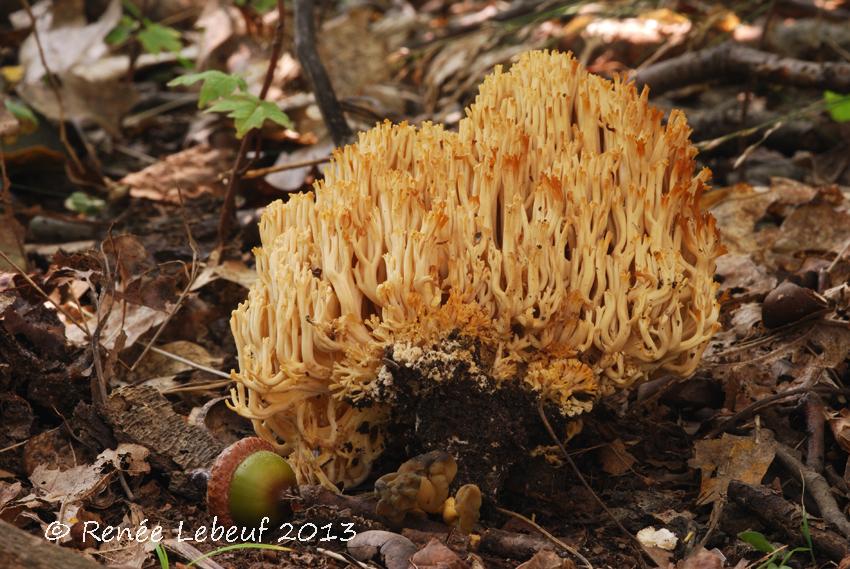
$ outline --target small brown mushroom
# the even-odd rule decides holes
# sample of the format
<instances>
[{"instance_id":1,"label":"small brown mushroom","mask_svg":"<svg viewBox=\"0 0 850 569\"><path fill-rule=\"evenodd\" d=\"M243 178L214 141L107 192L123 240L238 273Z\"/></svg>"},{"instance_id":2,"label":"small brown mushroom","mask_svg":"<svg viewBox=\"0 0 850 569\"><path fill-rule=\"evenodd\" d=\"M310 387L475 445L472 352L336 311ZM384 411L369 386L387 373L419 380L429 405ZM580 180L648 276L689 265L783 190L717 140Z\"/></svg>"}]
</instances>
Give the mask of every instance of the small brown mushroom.
<instances>
[{"instance_id":1,"label":"small brown mushroom","mask_svg":"<svg viewBox=\"0 0 850 569\"><path fill-rule=\"evenodd\" d=\"M378 479L375 484L375 490L380 498L376 508L376 513L395 523L400 523L407 513L419 509L420 494L427 495L430 491L433 495L433 488L424 476L418 473L410 472L401 473L395 472L384 476Z\"/></svg>"},{"instance_id":2,"label":"small brown mushroom","mask_svg":"<svg viewBox=\"0 0 850 569\"><path fill-rule=\"evenodd\" d=\"M376 510L378 514L396 523L400 522L408 512L419 510L428 513L438 513L442 511L443 506L449 495L449 487L457 473L457 464L453 457L444 451L433 451L415 457L402 464L397 471L383 476L376 481L375 489L380 498Z\"/></svg>"},{"instance_id":3,"label":"small brown mushroom","mask_svg":"<svg viewBox=\"0 0 850 569\"><path fill-rule=\"evenodd\" d=\"M449 525L455 525L463 534L469 534L472 530L479 519L482 502L482 495L478 486L473 484L467 484L458 489L455 496L446 500L443 511L443 518L445 523Z\"/></svg>"}]
</instances>

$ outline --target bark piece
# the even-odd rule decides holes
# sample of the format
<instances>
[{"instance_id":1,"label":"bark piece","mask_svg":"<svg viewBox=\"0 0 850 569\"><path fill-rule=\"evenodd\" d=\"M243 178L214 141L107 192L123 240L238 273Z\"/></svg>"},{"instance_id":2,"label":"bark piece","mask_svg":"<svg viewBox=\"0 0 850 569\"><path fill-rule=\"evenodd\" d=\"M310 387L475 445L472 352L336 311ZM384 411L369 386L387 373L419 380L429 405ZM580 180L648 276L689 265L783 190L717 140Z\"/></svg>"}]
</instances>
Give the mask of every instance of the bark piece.
<instances>
[{"instance_id":1,"label":"bark piece","mask_svg":"<svg viewBox=\"0 0 850 569\"><path fill-rule=\"evenodd\" d=\"M71 550L57 546L24 531L0 519L0 567L15 569L21 568L32 569L54 569L60 567L64 569L100 569L101 565Z\"/></svg>"},{"instance_id":2,"label":"bark piece","mask_svg":"<svg viewBox=\"0 0 850 569\"><path fill-rule=\"evenodd\" d=\"M152 465L171 475L170 488L174 491L194 499L202 499L206 489L201 477L194 475L197 471L208 468L225 446L205 429L190 424L173 410L170 402L154 388L145 386L128 386L115 390L101 410L104 420L113 428L116 439L120 442L129 442L142 445L150 449Z\"/></svg>"}]
</instances>

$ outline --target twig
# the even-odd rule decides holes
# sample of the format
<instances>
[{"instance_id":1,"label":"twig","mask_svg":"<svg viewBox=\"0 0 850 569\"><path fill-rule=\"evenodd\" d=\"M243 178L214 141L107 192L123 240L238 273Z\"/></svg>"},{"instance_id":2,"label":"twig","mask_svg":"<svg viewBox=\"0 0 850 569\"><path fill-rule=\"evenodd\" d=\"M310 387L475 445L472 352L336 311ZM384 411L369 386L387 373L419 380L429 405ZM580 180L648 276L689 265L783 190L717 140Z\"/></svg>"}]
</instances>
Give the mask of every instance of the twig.
<instances>
[{"instance_id":1,"label":"twig","mask_svg":"<svg viewBox=\"0 0 850 569\"><path fill-rule=\"evenodd\" d=\"M30 4L28 0L20 0L23 7L30 19L32 26L32 32L37 48L40 60L44 69L48 83L55 96L59 115L58 124L60 140L73 161L76 168L79 173L86 172L79 157L74 149L68 140L65 122L65 113L63 100L60 87L56 77L49 68L38 30L37 21Z\"/></svg>"},{"instance_id":2,"label":"twig","mask_svg":"<svg viewBox=\"0 0 850 569\"><path fill-rule=\"evenodd\" d=\"M819 508L821 516L837 528L845 537L850 538L850 523L832 495L830 486L823 476L809 468L800 461L787 446L777 442L776 447L776 456L786 467L791 473L797 476L804 482L806 489L812 497Z\"/></svg>"},{"instance_id":3,"label":"twig","mask_svg":"<svg viewBox=\"0 0 850 569\"><path fill-rule=\"evenodd\" d=\"M555 433L546 415L543 405L543 399L538 399L538 413L549 435L559 448L564 456L567 462L585 488L592 496L597 503L621 531L636 548L639 553L638 559L642 566L646 566L643 557L644 551L642 545L632 533L627 530L589 484L559 438Z\"/></svg>"},{"instance_id":4,"label":"twig","mask_svg":"<svg viewBox=\"0 0 850 569\"><path fill-rule=\"evenodd\" d=\"M352 558L347 557L335 552L319 547L315 547L316 551L321 554L332 559L351 565L359 567L362 569L373 569L374 566L369 565Z\"/></svg>"},{"instance_id":5,"label":"twig","mask_svg":"<svg viewBox=\"0 0 850 569\"><path fill-rule=\"evenodd\" d=\"M3 213L9 230L14 237L17 249L21 256L26 265L26 256L25 251L19 230L20 226L14 216L13 201L11 191L11 182L8 177L2 140L0 140L0 185L2 185L2 193L0 196L4 209Z\"/></svg>"},{"instance_id":6,"label":"twig","mask_svg":"<svg viewBox=\"0 0 850 569\"><path fill-rule=\"evenodd\" d=\"M774 117L761 123L719 136L713 139L701 141L695 144L697 149L704 152L711 150L730 140L736 138L749 136L765 128L770 129L758 144L760 144L775 130L779 128L789 120L812 113L821 111L835 106L846 100L850 100L850 97L845 97L838 101L828 102L823 99L818 99L807 105L797 110L792 111L784 115Z\"/></svg>"},{"instance_id":7,"label":"twig","mask_svg":"<svg viewBox=\"0 0 850 569\"><path fill-rule=\"evenodd\" d=\"M850 238L844 245L842 249L828 267L826 271L827 273L831 273L835 267L838 263L850 249Z\"/></svg>"},{"instance_id":8,"label":"twig","mask_svg":"<svg viewBox=\"0 0 850 569\"><path fill-rule=\"evenodd\" d=\"M227 386L233 382L230 378L228 380L203 383L190 384L176 387L160 389L160 393L165 394L183 393L205 391L216 389Z\"/></svg>"},{"instance_id":9,"label":"twig","mask_svg":"<svg viewBox=\"0 0 850 569\"><path fill-rule=\"evenodd\" d=\"M0 448L0 454L1 454L14 449L22 446L28 443L35 435L33 437L29 437L24 440L2 448ZM59 426L52 428L42 432L41 434L45 434L54 432L60 428Z\"/></svg>"},{"instance_id":10,"label":"twig","mask_svg":"<svg viewBox=\"0 0 850 569\"><path fill-rule=\"evenodd\" d=\"M468 24L460 25L449 25L441 36L429 38L412 43L408 47L411 51L420 50L434 44L441 44L476 31L487 25L494 23L507 24L514 20L524 19L538 20L547 17L564 16L574 12L568 11L563 13L559 8L564 7L575 9L587 4L589 0L568 1L540 0L533 0L525 2L516 2L510 7L485 18Z\"/></svg>"},{"instance_id":11,"label":"twig","mask_svg":"<svg viewBox=\"0 0 850 569\"><path fill-rule=\"evenodd\" d=\"M199 272L198 251L186 214L184 201L181 188L178 184L177 191L183 225L187 235L187 239L192 253L191 267L188 282L178 298L174 307L165 318L128 371L134 371L176 313L179 311L192 288L197 278Z\"/></svg>"},{"instance_id":12,"label":"twig","mask_svg":"<svg viewBox=\"0 0 850 569\"><path fill-rule=\"evenodd\" d=\"M757 80L843 92L850 92L850 64L839 62L826 62L820 63L784 57L731 42L725 42L720 45L689 53L658 63L636 73L633 78L639 87L649 85L654 95L676 88L717 78L730 79L742 77L750 77Z\"/></svg>"},{"instance_id":13,"label":"twig","mask_svg":"<svg viewBox=\"0 0 850 569\"><path fill-rule=\"evenodd\" d=\"M303 69L313 87L315 98L332 139L337 146L343 146L354 141L354 135L347 122L330 80L317 52L316 46L314 12L314 0L293 0L295 25L294 40L296 53Z\"/></svg>"},{"instance_id":14,"label":"twig","mask_svg":"<svg viewBox=\"0 0 850 569\"><path fill-rule=\"evenodd\" d=\"M304 167L317 165L329 162L332 157L330 156L326 156L321 158L294 162L263 168L247 170L243 176L243 179L250 179L262 177L272 173L291 170Z\"/></svg>"},{"instance_id":15,"label":"twig","mask_svg":"<svg viewBox=\"0 0 850 569\"><path fill-rule=\"evenodd\" d=\"M817 393L810 393L807 397L806 402L805 413L808 436L806 459L806 465L814 471L819 473L823 471L824 465L824 425L825 423L823 402Z\"/></svg>"},{"instance_id":16,"label":"twig","mask_svg":"<svg viewBox=\"0 0 850 569\"><path fill-rule=\"evenodd\" d=\"M748 419L755 415L761 409L781 400L809 393L817 389L818 386L808 386L789 390L771 395L758 400L739 411L718 425L703 437L707 439L713 438L728 430L740 422Z\"/></svg>"},{"instance_id":17,"label":"twig","mask_svg":"<svg viewBox=\"0 0 850 569\"><path fill-rule=\"evenodd\" d=\"M93 289L89 290L94 301L97 320L94 330L90 337L90 342L95 372L95 377L91 380L96 382L97 390L92 386L92 401L104 405L108 398L107 384L100 355L101 344L100 339L104 327L114 307L115 289L115 284L112 278L111 269L102 241L100 245L100 252L103 260L104 276L104 287L100 295ZM109 297L109 309L105 312L101 301L103 297ZM119 339L113 348L120 351L123 340L120 339L124 332L119 334ZM124 318L127 312L122 315L122 331ZM121 262L116 258L116 264ZM110 230L110 240L112 239Z\"/></svg>"},{"instance_id":18,"label":"twig","mask_svg":"<svg viewBox=\"0 0 850 569\"><path fill-rule=\"evenodd\" d=\"M500 512L520 520L530 525L552 542L552 543L568 552L580 560L588 569L593 569L592 564L575 548L567 544L555 536L531 519L519 513L503 508L497 506L495 509Z\"/></svg>"},{"instance_id":19,"label":"twig","mask_svg":"<svg viewBox=\"0 0 850 569\"><path fill-rule=\"evenodd\" d=\"M165 113L171 110L192 104L197 102L197 94L187 94L183 96L176 97L161 104L128 116L122 120L122 126L126 128L135 128L139 126L147 120Z\"/></svg>"},{"instance_id":20,"label":"twig","mask_svg":"<svg viewBox=\"0 0 850 569\"><path fill-rule=\"evenodd\" d=\"M243 138L231 171L220 217L218 235L218 247L223 248L235 220L235 205L237 189L237 181L241 176L247 152L256 131L251 130ZM258 96L260 100L265 100L274 77L277 65L280 58L283 44L284 29L283 22L285 11L283 0L277 0L278 20L275 30L270 59L262 87Z\"/></svg>"},{"instance_id":21,"label":"twig","mask_svg":"<svg viewBox=\"0 0 850 569\"><path fill-rule=\"evenodd\" d=\"M759 146L765 142L770 135L783 126L784 123L780 120L775 124L763 133L762 137L757 141L748 146L735 161L732 167L733 170L737 170L750 156Z\"/></svg>"},{"instance_id":22,"label":"twig","mask_svg":"<svg viewBox=\"0 0 850 569\"><path fill-rule=\"evenodd\" d=\"M230 375L210 367L198 363L154 346L150 346L150 351L171 359L190 366L196 369L230 380L231 376Z\"/></svg>"}]
</instances>

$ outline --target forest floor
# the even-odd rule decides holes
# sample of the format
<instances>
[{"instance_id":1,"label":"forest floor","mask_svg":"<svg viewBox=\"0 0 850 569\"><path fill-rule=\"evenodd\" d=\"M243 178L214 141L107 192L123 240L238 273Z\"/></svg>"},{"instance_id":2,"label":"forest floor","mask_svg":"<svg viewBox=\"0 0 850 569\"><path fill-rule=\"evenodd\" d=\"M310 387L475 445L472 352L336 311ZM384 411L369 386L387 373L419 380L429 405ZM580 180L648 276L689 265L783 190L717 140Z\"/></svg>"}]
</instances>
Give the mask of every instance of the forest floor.
<instances>
[{"instance_id":1,"label":"forest floor","mask_svg":"<svg viewBox=\"0 0 850 569\"><path fill-rule=\"evenodd\" d=\"M31 6L24 0L0 7L0 124L3 218L0 243L0 519L34 535L34 558L60 560L44 538L61 522L71 531L53 541L106 566L138 569L163 566L163 552L179 567L222 544L179 541L172 530L211 525L197 474L222 447L253 433L252 425L226 408L230 370L238 367L228 319L255 279L252 248L259 244L257 221L266 204L309 189L320 176L335 145L380 120L441 123L455 129L486 73L531 49L571 51L592 73L629 78L650 89L650 101L666 112L679 107L688 117L699 165L711 168L714 179L701 204L716 217L726 252L717 262L722 325L691 379L662 376L599 402L567 447L577 469L537 458L514 467L497 503L487 504L472 538L435 523L392 528L421 548L415 567L625 568L850 567L850 109L850 39L850 4L796 0L718 2L396 1L317 3L315 36L296 54L294 8L311 2L42 1ZM201 567L395 567L388 560L354 561L342 542L289 542L273 531L263 541L291 546L291 551L239 549L199 561ZM166 541L81 542L86 521L106 526L165 528ZM318 520L352 520L358 532L383 526L340 505L308 505L291 520L295 527ZM334 90L314 90L301 62L318 53ZM365 494L385 466L351 496ZM322 113L345 113L342 128Z\"/></svg>"}]
</instances>

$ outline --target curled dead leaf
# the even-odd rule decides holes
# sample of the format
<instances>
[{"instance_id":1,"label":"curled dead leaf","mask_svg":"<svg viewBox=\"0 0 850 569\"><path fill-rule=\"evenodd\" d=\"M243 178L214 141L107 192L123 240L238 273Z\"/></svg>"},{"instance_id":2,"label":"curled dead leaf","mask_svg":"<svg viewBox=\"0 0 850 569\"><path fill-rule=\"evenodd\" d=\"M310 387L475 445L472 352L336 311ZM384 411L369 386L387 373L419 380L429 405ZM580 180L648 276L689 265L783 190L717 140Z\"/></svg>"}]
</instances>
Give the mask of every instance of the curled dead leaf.
<instances>
[{"instance_id":1,"label":"curled dead leaf","mask_svg":"<svg viewBox=\"0 0 850 569\"><path fill-rule=\"evenodd\" d=\"M837 443L845 452L850 453L850 408L844 408L838 413L832 416L829 420L829 424Z\"/></svg>"},{"instance_id":2,"label":"curled dead leaf","mask_svg":"<svg viewBox=\"0 0 850 569\"><path fill-rule=\"evenodd\" d=\"M453 551L436 539L432 538L424 548L414 554L410 561L411 566L421 569L468 569L469 565L465 562Z\"/></svg>"}]
</instances>

